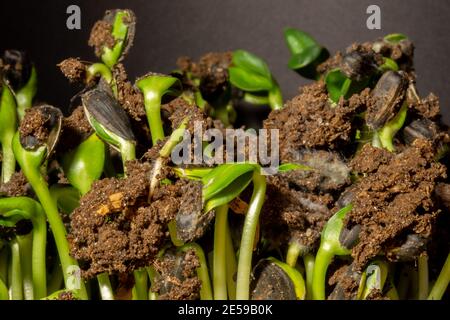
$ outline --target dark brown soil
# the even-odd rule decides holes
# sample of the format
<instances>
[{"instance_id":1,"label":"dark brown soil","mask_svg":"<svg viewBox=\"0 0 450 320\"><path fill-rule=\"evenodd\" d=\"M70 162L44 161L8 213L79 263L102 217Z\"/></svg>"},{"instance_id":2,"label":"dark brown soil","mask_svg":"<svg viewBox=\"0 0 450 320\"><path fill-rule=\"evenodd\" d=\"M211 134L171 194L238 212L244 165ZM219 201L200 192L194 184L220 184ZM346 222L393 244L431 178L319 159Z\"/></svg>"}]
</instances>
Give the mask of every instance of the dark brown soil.
<instances>
[{"instance_id":1,"label":"dark brown soil","mask_svg":"<svg viewBox=\"0 0 450 320\"><path fill-rule=\"evenodd\" d=\"M28 182L22 171L13 174L10 180L6 183L0 185L0 196L12 197L27 196L31 195L31 187Z\"/></svg>"},{"instance_id":2,"label":"dark brown soil","mask_svg":"<svg viewBox=\"0 0 450 320\"><path fill-rule=\"evenodd\" d=\"M73 148L79 145L86 138L94 132L88 121L85 115L84 110L82 106L77 106L68 117L64 117L62 123L62 128L61 132L60 141L58 145L58 151L64 152Z\"/></svg>"},{"instance_id":3,"label":"dark brown soil","mask_svg":"<svg viewBox=\"0 0 450 320\"><path fill-rule=\"evenodd\" d=\"M272 111L266 121L264 121L264 128L269 129L279 129L280 143L280 158L282 162L288 162L295 160L295 156L302 148L325 148L336 149L344 143L348 143L352 137L352 121L354 116L357 111L365 106L365 102L369 93L366 89L359 95L355 95L347 101L341 99L339 103L336 107L331 107L324 82L317 82L302 88L302 93L286 103L283 109Z\"/></svg>"},{"instance_id":4,"label":"dark brown soil","mask_svg":"<svg viewBox=\"0 0 450 320\"><path fill-rule=\"evenodd\" d=\"M115 44L115 40L111 34L112 30L112 25L104 20L98 20L94 25L91 31L89 40L88 41L88 45L95 48L95 53L99 58L103 53L103 47L113 48Z\"/></svg>"},{"instance_id":5,"label":"dark brown soil","mask_svg":"<svg viewBox=\"0 0 450 320\"><path fill-rule=\"evenodd\" d=\"M289 180L284 175L268 176L268 181L266 199L262 211L261 220L262 236L274 242L274 245L285 245L291 241L294 240L309 249L316 248L319 243L321 230L328 219L331 215L329 208L333 202L333 198L330 194L319 195L298 191L290 187Z\"/></svg>"},{"instance_id":6,"label":"dark brown soil","mask_svg":"<svg viewBox=\"0 0 450 320\"><path fill-rule=\"evenodd\" d=\"M154 265L155 269L159 274L151 291L157 292L159 294L158 298L161 300L198 300L201 287L201 281L198 279L196 270L201 265L198 258L193 250L189 250L184 253L180 252L175 253L171 251L165 253L162 257L155 260Z\"/></svg>"},{"instance_id":7,"label":"dark brown soil","mask_svg":"<svg viewBox=\"0 0 450 320\"><path fill-rule=\"evenodd\" d=\"M394 156L388 163L380 165L378 169L360 180L356 187L353 209L347 216L347 224L351 225L360 224L361 228L359 243L352 249L352 255L355 260L355 267L361 268L372 258L401 245L409 234L416 234L426 239L430 237L433 231L434 222L440 211L434 207L432 196L437 182L441 179L446 177L446 167L434 161L435 152L431 142L418 139L401 153ZM388 259L395 260L394 256L387 254Z\"/></svg>"},{"instance_id":8,"label":"dark brown soil","mask_svg":"<svg viewBox=\"0 0 450 320\"><path fill-rule=\"evenodd\" d=\"M62 61L62 62L57 65L59 67L61 71L68 80L73 83L82 83L85 81L86 77L86 65L78 58L69 58Z\"/></svg>"},{"instance_id":9,"label":"dark brown soil","mask_svg":"<svg viewBox=\"0 0 450 320\"><path fill-rule=\"evenodd\" d=\"M45 124L50 120L50 116L43 113L40 108L32 107L34 108L27 109L24 117L20 124L19 130L22 144L24 144L22 140L28 137L31 139L36 140L37 144L40 145L44 143L47 139L51 129Z\"/></svg>"},{"instance_id":10,"label":"dark brown soil","mask_svg":"<svg viewBox=\"0 0 450 320\"><path fill-rule=\"evenodd\" d=\"M328 298L330 300L355 300L357 296L361 275L361 274L354 271L352 265L344 265L335 271L331 277L329 278L328 283L331 286L335 286L332 292Z\"/></svg>"}]
</instances>

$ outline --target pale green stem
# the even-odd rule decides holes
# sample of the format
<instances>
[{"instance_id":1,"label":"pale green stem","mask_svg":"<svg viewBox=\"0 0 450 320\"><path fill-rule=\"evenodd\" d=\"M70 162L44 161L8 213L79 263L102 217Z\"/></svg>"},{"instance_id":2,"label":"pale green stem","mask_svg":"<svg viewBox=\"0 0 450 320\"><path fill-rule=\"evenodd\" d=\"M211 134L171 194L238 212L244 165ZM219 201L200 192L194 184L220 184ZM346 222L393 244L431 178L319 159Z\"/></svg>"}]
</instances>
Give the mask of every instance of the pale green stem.
<instances>
[{"instance_id":1,"label":"pale green stem","mask_svg":"<svg viewBox=\"0 0 450 320\"><path fill-rule=\"evenodd\" d=\"M318 251L316 256L314 270L313 274L312 289L312 298L315 300L325 300L325 287L327 270L334 256L332 251L325 247L321 246Z\"/></svg>"},{"instance_id":2,"label":"pale green stem","mask_svg":"<svg viewBox=\"0 0 450 320\"><path fill-rule=\"evenodd\" d=\"M229 300L236 300L236 284L235 277L237 269L236 255L234 249L230 229L229 225L227 222L226 239L226 268L227 280L228 296Z\"/></svg>"},{"instance_id":3,"label":"pale green stem","mask_svg":"<svg viewBox=\"0 0 450 320\"><path fill-rule=\"evenodd\" d=\"M12 147L12 140L14 133L9 134L11 135L5 135L3 140L1 141L2 153L2 162L1 179L1 183L5 183L10 180L15 171L16 162Z\"/></svg>"},{"instance_id":4,"label":"pale green stem","mask_svg":"<svg viewBox=\"0 0 450 320\"><path fill-rule=\"evenodd\" d=\"M114 300L114 294L110 281L109 276L106 272L101 274L97 275L97 280L99 285L100 295L102 300Z\"/></svg>"},{"instance_id":5,"label":"pale green stem","mask_svg":"<svg viewBox=\"0 0 450 320\"><path fill-rule=\"evenodd\" d=\"M312 293L313 275L315 263L315 258L312 254L308 253L303 256L306 276L306 298L309 300L313 299L312 298Z\"/></svg>"},{"instance_id":6,"label":"pale green stem","mask_svg":"<svg viewBox=\"0 0 450 320\"><path fill-rule=\"evenodd\" d=\"M213 278L214 300L227 300L227 290L226 245L227 216L228 214L228 204L226 204L216 208L214 237Z\"/></svg>"},{"instance_id":7,"label":"pale green stem","mask_svg":"<svg viewBox=\"0 0 450 320\"><path fill-rule=\"evenodd\" d=\"M19 245L20 259L21 269L23 288L23 298L26 300L33 300L33 288L32 265L32 233L25 235L17 236L17 241Z\"/></svg>"},{"instance_id":8,"label":"pale green stem","mask_svg":"<svg viewBox=\"0 0 450 320\"><path fill-rule=\"evenodd\" d=\"M249 300L250 291L249 293L250 286L250 277L252 266L252 259L255 237L257 225L259 221L259 216L264 202L266 190L266 178L256 169L253 174L253 193L245 219L242 234L240 246L237 273L236 298L238 300Z\"/></svg>"},{"instance_id":9,"label":"pale green stem","mask_svg":"<svg viewBox=\"0 0 450 320\"><path fill-rule=\"evenodd\" d=\"M429 281L428 260L428 256L425 254L423 254L418 257L418 299L421 300L426 300L428 296L429 292Z\"/></svg>"},{"instance_id":10,"label":"pale green stem","mask_svg":"<svg viewBox=\"0 0 450 320\"><path fill-rule=\"evenodd\" d=\"M286 262L289 266L294 267L295 267L296 264L299 256L302 251L302 246L296 241L292 241L289 246L286 257Z\"/></svg>"},{"instance_id":11,"label":"pale green stem","mask_svg":"<svg viewBox=\"0 0 450 320\"><path fill-rule=\"evenodd\" d=\"M271 90L270 89L268 97L270 108L271 106L272 110L278 110L283 108L283 100L281 92L279 87L276 83Z\"/></svg>"},{"instance_id":12,"label":"pale green stem","mask_svg":"<svg viewBox=\"0 0 450 320\"><path fill-rule=\"evenodd\" d=\"M450 278L450 254L449 254L439 275L428 297L428 300L441 300L449 284Z\"/></svg>"},{"instance_id":13,"label":"pale green stem","mask_svg":"<svg viewBox=\"0 0 450 320\"><path fill-rule=\"evenodd\" d=\"M14 239L10 242L11 252L11 261L9 273L9 292L10 300L23 300L23 285L21 268L20 253L20 247L18 241Z\"/></svg>"},{"instance_id":14,"label":"pale green stem","mask_svg":"<svg viewBox=\"0 0 450 320\"><path fill-rule=\"evenodd\" d=\"M134 274L135 284L133 288L133 300L148 300L148 279L147 270L145 269L138 269L140 270L136 270L132 273Z\"/></svg>"}]
</instances>

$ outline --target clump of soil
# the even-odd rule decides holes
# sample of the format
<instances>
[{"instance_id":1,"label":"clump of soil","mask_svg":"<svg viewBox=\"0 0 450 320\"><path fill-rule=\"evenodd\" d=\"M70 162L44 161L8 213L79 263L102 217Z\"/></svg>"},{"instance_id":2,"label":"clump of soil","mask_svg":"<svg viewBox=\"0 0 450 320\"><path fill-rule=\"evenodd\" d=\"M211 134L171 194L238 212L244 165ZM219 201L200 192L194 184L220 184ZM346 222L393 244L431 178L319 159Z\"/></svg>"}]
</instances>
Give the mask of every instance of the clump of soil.
<instances>
[{"instance_id":1,"label":"clump of soil","mask_svg":"<svg viewBox=\"0 0 450 320\"><path fill-rule=\"evenodd\" d=\"M417 113L424 117L425 118L429 119L434 120L438 119L440 116L440 106L439 99L435 94L431 93L429 95L417 103L413 105L413 106Z\"/></svg>"},{"instance_id":2,"label":"clump of soil","mask_svg":"<svg viewBox=\"0 0 450 320\"><path fill-rule=\"evenodd\" d=\"M83 276L88 278L103 272L114 273L123 273L132 271L137 268L149 265L157 252L162 242L165 238L165 216L158 211L158 206L147 206L149 184L147 176L150 170L150 165L146 163L142 164L136 161L132 161L127 163L127 178L123 179L113 178L107 178L94 183L90 192L83 196L80 201L80 206L72 213L71 231L68 237L71 247L71 254L80 261Z\"/></svg>"},{"instance_id":3,"label":"clump of soil","mask_svg":"<svg viewBox=\"0 0 450 320\"><path fill-rule=\"evenodd\" d=\"M63 151L69 150L79 145L86 138L94 132L88 121L85 115L84 110L82 106L77 106L68 117L64 117L62 121L62 127L60 139L60 142L57 146L59 150L57 151Z\"/></svg>"},{"instance_id":4,"label":"clump of soil","mask_svg":"<svg viewBox=\"0 0 450 320\"><path fill-rule=\"evenodd\" d=\"M371 173L375 171L382 165L388 164L392 159L395 155L385 149L375 147L370 144L365 144L362 148L350 162L350 166L354 172L363 174L367 174Z\"/></svg>"},{"instance_id":5,"label":"clump of soil","mask_svg":"<svg viewBox=\"0 0 450 320\"><path fill-rule=\"evenodd\" d=\"M331 215L330 207L333 202L333 197L328 194L320 195L294 190L296 189L290 187L289 180L283 175L277 175L268 177L266 199L262 210L260 222L261 222L262 233L264 237L273 241L274 245L282 245L294 240L307 248L313 249L317 247L319 243L321 230Z\"/></svg>"},{"instance_id":6,"label":"clump of soil","mask_svg":"<svg viewBox=\"0 0 450 320\"><path fill-rule=\"evenodd\" d=\"M13 197L25 196L29 196L31 192L31 187L28 182L22 171L14 173L11 178L7 183L0 184L0 196Z\"/></svg>"},{"instance_id":7,"label":"clump of soil","mask_svg":"<svg viewBox=\"0 0 450 320\"><path fill-rule=\"evenodd\" d=\"M197 269L200 265L199 259L196 255L194 250L188 250L185 252L175 252L171 249L161 257L156 259L153 265L158 273L159 275L156 279L155 283L152 287L152 291L159 294L158 298L161 300L195 300L199 298L201 286L201 282L197 276Z\"/></svg>"},{"instance_id":8,"label":"clump of soil","mask_svg":"<svg viewBox=\"0 0 450 320\"><path fill-rule=\"evenodd\" d=\"M431 235L436 217L440 214L440 210L436 209L433 200L433 193L438 181L446 177L446 170L445 166L434 161L435 151L431 142L417 139L412 145L399 154L394 155L387 163L383 164L375 158L374 162L381 163L377 169L360 180L356 186L355 195L353 201L353 208L347 217L347 225L361 225L361 231L358 244L351 251L357 268L362 268L371 258L397 247L406 241L407 234L415 234L426 239ZM387 258L395 261L395 255L387 254Z\"/></svg>"},{"instance_id":9,"label":"clump of soil","mask_svg":"<svg viewBox=\"0 0 450 320\"><path fill-rule=\"evenodd\" d=\"M335 287L327 299L331 300L355 300L357 296L359 286L361 278L361 274L353 270L353 265L344 265L337 269L329 279L328 284Z\"/></svg>"},{"instance_id":10,"label":"clump of soil","mask_svg":"<svg viewBox=\"0 0 450 320\"><path fill-rule=\"evenodd\" d=\"M108 22L103 20L98 20L94 25L91 31L88 43L89 46L94 47L95 53L100 58L103 53L103 48L106 47L112 49L115 44L115 40L112 34L112 24Z\"/></svg>"},{"instance_id":11,"label":"clump of soil","mask_svg":"<svg viewBox=\"0 0 450 320\"><path fill-rule=\"evenodd\" d=\"M84 63L78 58L69 58L64 60L57 65L66 78L71 82L74 83L84 82L86 78L86 67Z\"/></svg>"},{"instance_id":12,"label":"clump of soil","mask_svg":"<svg viewBox=\"0 0 450 320\"><path fill-rule=\"evenodd\" d=\"M58 295L57 300L78 300L73 294L71 291L63 291Z\"/></svg>"},{"instance_id":13,"label":"clump of soil","mask_svg":"<svg viewBox=\"0 0 450 320\"><path fill-rule=\"evenodd\" d=\"M332 107L329 100L326 88L322 81L303 87L301 94L286 103L283 109L272 111L266 121L264 121L264 128L269 129L279 129L280 143L280 158L282 162L289 162L295 160L295 156L302 148L325 148L336 149L344 143L350 142L352 130L352 123L353 117L358 110L365 107L365 99L368 95L369 91L365 90L359 95L355 95L348 100L341 99L339 103L336 107Z\"/></svg>"},{"instance_id":14,"label":"clump of soil","mask_svg":"<svg viewBox=\"0 0 450 320\"><path fill-rule=\"evenodd\" d=\"M34 144L41 145L46 142L52 128L49 126L51 118L51 114L45 114L41 109L37 107L32 107L34 108L27 109L24 117L20 124L19 131L22 145L26 145L25 140L33 140Z\"/></svg>"},{"instance_id":15,"label":"clump of soil","mask_svg":"<svg viewBox=\"0 0 450 320\"><path fill-rule=\"evenodd\" d=\"M232 56L232 52L227 52L221 53L211 52L201 57L198 63L192 62L190 58L186 57L182 57L177 60L177 66L179 67L183 74L191 73L193 77L200 79L200 90L205 99L208 100L213 99L217 97L228 89L228 79L229 81L228 68L231 64ZM192 86L193 84L187 78L182 82L186 82Z\"/></svg>"}]
</instances>

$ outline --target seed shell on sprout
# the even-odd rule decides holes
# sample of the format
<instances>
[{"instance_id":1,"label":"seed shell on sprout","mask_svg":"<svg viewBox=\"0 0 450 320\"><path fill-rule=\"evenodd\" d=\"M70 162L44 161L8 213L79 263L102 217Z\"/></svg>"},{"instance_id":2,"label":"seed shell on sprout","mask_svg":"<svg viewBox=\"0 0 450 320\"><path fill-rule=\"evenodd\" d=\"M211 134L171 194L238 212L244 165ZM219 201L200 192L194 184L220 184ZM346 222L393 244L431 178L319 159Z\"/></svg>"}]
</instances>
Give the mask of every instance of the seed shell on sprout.
<instances>
[{"instance_id":1,"label":"seed shell on sprout","mask_svg":"<svg viewBox=\"0 0 450 320\"><path fill-rule=\"evenodd\" d=\"M122 138L128 141L133 141L135 138L131 128L129 119L126 113L115 98L104 90L98 89L94 89L87 92L82 95L82 102L87 113L108 130Z\"/></svg>"},{"instance_id":2,"label":"seed shell on sprout","mask_svg":"<svg viewBox=\"0 0 450 320\"><path fill-rule=\"evenodd\" d=\"M375 130L381 128L396 115L400 108L403 100L405 96L408 85L407 75L403 72L387 71L383 75L379 80L372 92L372 104L368 109L366 118L367 124L370 128Z\"/></svg>"},{"instance_id":3,"label":"seed shell on sprout","mask_svg":"<svg viewBox=\"0 0 450 320\"><path fill-rule=\"evenodd\" d=\"M112 25L114 24L115 17L117 12L125 11L128 15L129 21L126 22L128 28L127 35L122 53L118 61L119 62L123 61L126 56L133 45L134 41L135 34L136 28L136 17L133 11L129 9L115 9L111 10L107 10L103 19L105 21Z\"/></svg>"}]
</instances>

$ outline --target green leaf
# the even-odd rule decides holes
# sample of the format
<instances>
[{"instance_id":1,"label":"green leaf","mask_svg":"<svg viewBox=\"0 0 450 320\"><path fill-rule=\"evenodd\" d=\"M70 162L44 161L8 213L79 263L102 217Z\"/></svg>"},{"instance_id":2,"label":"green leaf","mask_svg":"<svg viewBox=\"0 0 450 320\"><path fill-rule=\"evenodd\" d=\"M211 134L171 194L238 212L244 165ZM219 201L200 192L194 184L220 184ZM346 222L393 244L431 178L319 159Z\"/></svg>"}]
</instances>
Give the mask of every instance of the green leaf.
<instances>
[{"instance_id":1,"label":"green leaf","mask_svg":"<svg viewBox=\"0 0 450 320\"><path fill-rule=\"evenodd\" d=\"M341 96L345 97L351 85L352 81L345 76L339 69L334 69L327 73L325 80L326 85L329 96L332 101L336 103L338 102Z\"/></svg>"},{"instance_id":2,"label":"green leaf","mask_svg":"<svg viewBox=\"0 0 450 320\"><path fill-rule=\"evenodd\" d=\"M322 51L322 48L318 46L312 46L304 49L300 52L292 55L288 63L289 68L294 70L303 68L307 66L316 60L320 55Z\"/></svg>"},{"instance_id":3,"label":"green leaf","mask_svg":"<svg viewBox=\"0 0 450 320\"><path fill-rule=\"evenodd\" d=\"M255 170L256 166L257 165L245 163L234 163L232 164L224 164L219 166L215 168L208 174L202 179L203 187L202 193L204 203L210 199L224 189L229 185L236 179L247 172Z\"/></svg>"},{"instance_id":4,"label":"green leaf","mask_svg":"<svg viewBox=\"0 0 450 320\"><path fill-rule=\"evenodd\" d=\"M250 73L254 73L259 75L267 79L271 79L271 73L266 63L262 59L255 55L247 51L243 50L237 50L233 52L232 62L235 67L248 71Z\"/></svg>"},{"instance_id":5,"label":"green leaf","mask_svg":"<svg viewBox=\"0 0 450 320\"><path fill-rule=\"evenodd\" d=\"M278 171L284 173L282 172L286 172L296 170L312 170L314 169L305 165L292 163L286 163L284 164L283 164L278 167Z\"/></svg>"},{"instance_id":6,"label":"green leaf","mask_svg":"<svg viewBox=\"0 0 450 320\"><path fill-rule=\"evenodd\" d=\"M293 28L286 28L284 31L284 35L286 43L293 56L300 53L306 49L310 47L320 47L320 45L316 42L314 38L307 33Z\"/></svg>"},{"instance_id":7,"label":"green leaf","mask_svg":"<svg viewBox=\"0 0 450 320\"><path fill-rule=\"evenodd\" d=\"M228 203L237 197L241 193L245 190L252 180L253 172L246 172L240 176L225 188L211 198L206 203L204 207L204 212L208 212L215 208Z\"/></svg>"},{"instance_id":8,"label":"green leaf","mask_svg":"<svg viewBox=\"0 0 450 320\"><path fill-rule=\"evenodd\" d=\"M397 71L399 70L399 67L397 63L393 60L389 58L385 57L383 57L384 63L378 68L383 72L390 70Z\"/></svg>"},{"instance_id":9,"label":"green leaf","mask_svg":"<svg viewBox=\"0 0 450 320\"><path fill-rule=\"evenodd\" d=\"M394 44L406 39L408 39L409 38L405 35L400 33L394 33L392 34L386 35L384 38L385 41L389 42Z\"/></svg>"},{"instance_id":10,"label":"green leaf","mask_svg":"<svg viewBox=\"0 0 450 320\"><path fill-rule=\"evenodd\" d=\"M89 138L84 141L75 149L63 156L62 165L66 176L70 183L83 194L87 193L90 190L92 183L100 178L103 171L105 160L105 144L100 140L96 134L92 134Z\"/></svg>"},{"instance_id":11,"label":"green leaf","mask_svg":"<svg viewBox=\"0 0 450 320\"><path fill-rule=\"evenodd\" d=\"M230 82L236 87L242 90L247 91L267 91L271 89L273 85L271 78L268 78L256 73L237 67L231 67L227 70L229 71Z\"/></svg>"},{"instance_id":12,"label":"green leaf","mask_svg":"<svg viewBox=\"0 0 450 320\"><path fill-rule=\"evenodd\" d=\"M341 245L339 238L343 227L343 222L348 212L350 212L353 207L351 203L338 211L328 220L322 232L321 239L321 246L326 243L326 247L333 248L332 251L337 255L344 255L349 254L350 250Z\"/></svg>"}]
</instances>

